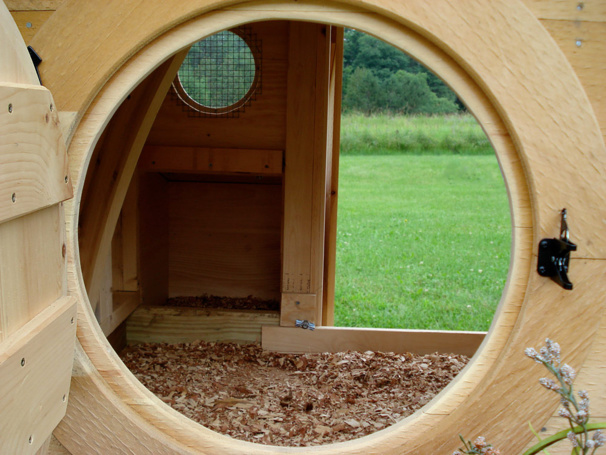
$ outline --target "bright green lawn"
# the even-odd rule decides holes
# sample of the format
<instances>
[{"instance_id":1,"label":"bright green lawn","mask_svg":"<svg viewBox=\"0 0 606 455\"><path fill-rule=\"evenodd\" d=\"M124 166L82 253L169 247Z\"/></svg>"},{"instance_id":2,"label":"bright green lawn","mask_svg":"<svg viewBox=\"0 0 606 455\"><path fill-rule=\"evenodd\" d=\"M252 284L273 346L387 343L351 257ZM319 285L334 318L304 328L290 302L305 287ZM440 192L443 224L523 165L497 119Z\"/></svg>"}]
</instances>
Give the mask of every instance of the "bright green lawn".
<instances>
[{"instance_id":1,"label":"bright green lawn","mask_svg":"<svg viewBox=\"0 0 606 455\"><path fill-rule=\"evenodd\" d=\"M336 309L335 325L398 328L459 330L488 330L505 283L509 264L511 234L509 209L505 187L494 155L480 156L414 156L409 155L373 156L353 156L341 155L339 190Z\"/></svg>"}]
</instances>

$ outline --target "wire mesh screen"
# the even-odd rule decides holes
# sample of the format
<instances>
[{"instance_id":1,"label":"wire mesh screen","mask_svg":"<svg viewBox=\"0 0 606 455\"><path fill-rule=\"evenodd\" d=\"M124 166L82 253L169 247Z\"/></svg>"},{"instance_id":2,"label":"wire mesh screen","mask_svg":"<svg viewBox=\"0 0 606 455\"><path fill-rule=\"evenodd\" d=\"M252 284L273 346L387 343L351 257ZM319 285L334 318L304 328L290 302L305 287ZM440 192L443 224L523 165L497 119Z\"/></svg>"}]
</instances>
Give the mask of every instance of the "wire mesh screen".
<instances>
[{"instance_id":1,"label":"wire mesh screen","mask_svg":"<svg viewBox=\"0 0 606 455\"><path fill-rule=\"evenodd\" d=\"M250 102L259 91L261 70L260 46L249 31L240 29L233 31L224 31L211 36L196 43L192 46L178 72L178 77L173 87L179 99L195 112L205 116L224 115L234 115Z\"/></svg>"}]
</instances>

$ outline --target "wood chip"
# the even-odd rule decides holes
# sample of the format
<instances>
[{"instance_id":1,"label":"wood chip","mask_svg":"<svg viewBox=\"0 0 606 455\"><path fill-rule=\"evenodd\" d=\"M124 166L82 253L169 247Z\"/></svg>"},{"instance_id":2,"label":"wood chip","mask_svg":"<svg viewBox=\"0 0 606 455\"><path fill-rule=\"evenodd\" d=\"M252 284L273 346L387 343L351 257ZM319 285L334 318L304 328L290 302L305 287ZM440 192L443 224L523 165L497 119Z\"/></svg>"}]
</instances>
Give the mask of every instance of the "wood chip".
<instances>
[{"instance_id":1,"label":"wood chip","mask_svg":"<svg viewBox=\"0 0 606 455\"><path fill-rule=\"evenodd\" d=\"M469 360L465 356L434 354L424 356L366 351L293 355L264 352L259 345L196 342L175 345L159 344L143 344L128 348L122 354L123 360L143 384L170 406L197 422L213 430L241 440L280 446L311 446L351 440L385 428L411 414L428 402L453 379Z\"/></svg>"}]
</instances>

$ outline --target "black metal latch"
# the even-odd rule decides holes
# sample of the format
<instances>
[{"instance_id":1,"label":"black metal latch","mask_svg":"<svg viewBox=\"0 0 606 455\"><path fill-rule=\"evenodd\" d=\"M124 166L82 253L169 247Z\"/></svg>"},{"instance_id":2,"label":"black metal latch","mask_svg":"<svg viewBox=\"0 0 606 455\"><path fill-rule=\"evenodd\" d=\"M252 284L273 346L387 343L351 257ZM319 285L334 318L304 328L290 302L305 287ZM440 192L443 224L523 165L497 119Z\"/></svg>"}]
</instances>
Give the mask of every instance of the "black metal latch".
<instances>
[{"instance_id":1,"label":"black metal latch","mask_svg":"<svg viewBox=\"0 0 606 455\"><path fill-rule=\"evenodd\" d=\"M571 242L569 238L569 231L567 223L567 212L564 208L561 213L561 226L559 239L544 239L540 241L538 255L538 265L537 270L540 276L551 277L551 279L567 290L573 290L573 285L568 278L567 274L569 267L570 252L577 250L577 245Z\"/></svg>"}]
</instances>

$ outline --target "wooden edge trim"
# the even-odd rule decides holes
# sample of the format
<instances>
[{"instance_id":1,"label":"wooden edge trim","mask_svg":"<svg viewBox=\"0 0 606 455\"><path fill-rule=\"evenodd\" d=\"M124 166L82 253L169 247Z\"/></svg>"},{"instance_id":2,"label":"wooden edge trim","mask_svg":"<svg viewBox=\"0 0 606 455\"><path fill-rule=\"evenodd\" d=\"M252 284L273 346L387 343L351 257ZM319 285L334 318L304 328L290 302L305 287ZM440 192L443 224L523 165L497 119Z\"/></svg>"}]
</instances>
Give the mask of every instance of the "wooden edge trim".
<instances>
[{"instance_id":1,"label":"wooden edge trim","mask_svg":"<svg viewBox=\"0 0 606 455\"><path fill-rule=\"evenodd\" d=\"M265 326L262 330L262 346L264 350L287 353L305 353L338 352L346 350L367 351L376 351L402 353L408 352L423 355L437 352L445 354L449 353L468 356L473 356L485 338L487 332L441 331L363 328L327 327L319 327L314 330L307 330L295 328Z\"/></svg>"}]
</instances>

